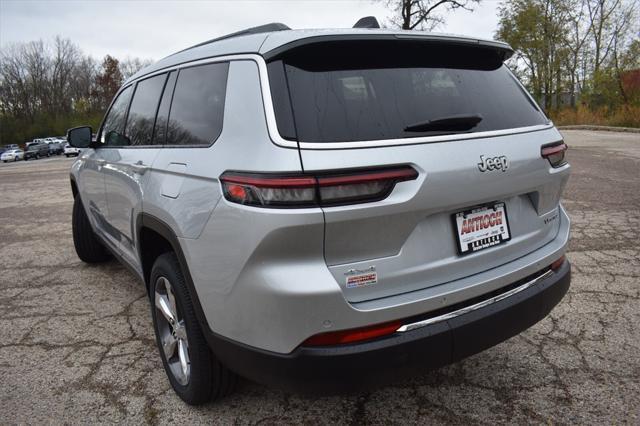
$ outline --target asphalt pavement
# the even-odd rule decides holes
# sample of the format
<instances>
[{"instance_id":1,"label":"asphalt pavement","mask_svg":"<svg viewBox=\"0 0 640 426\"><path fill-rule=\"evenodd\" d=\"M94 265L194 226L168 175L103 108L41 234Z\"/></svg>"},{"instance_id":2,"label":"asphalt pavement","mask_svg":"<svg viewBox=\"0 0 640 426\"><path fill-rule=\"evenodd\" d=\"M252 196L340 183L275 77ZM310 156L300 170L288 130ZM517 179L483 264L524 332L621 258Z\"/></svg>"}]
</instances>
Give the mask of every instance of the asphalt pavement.
<instances>
[{"instance_id":1,"label":"asphalt pavement","mask_svg":"<svg viewBox=\"0 0 640 426\"><path fill-rule=\"evenodd\" d=\"M567 130L563 133L570 148L568 156L574 170L563 199L572 220L572 235L568 256L573 265L573 283L566 297L546 319L514 338L456 364L382 388L347 396L311 397L288 393L242 380L233 396L198 408L185 405L170 389L155 345L149 307L143 286L123 267L114 261L94 267L79 262L73 247L71 231L72 199L67 171L74 160L62 157L0 165L0 392L0 423L142 423L289 424L440 423L455 424L536 423L639 424L640 416L640 134Z\"/></svg>"}]
</instances>

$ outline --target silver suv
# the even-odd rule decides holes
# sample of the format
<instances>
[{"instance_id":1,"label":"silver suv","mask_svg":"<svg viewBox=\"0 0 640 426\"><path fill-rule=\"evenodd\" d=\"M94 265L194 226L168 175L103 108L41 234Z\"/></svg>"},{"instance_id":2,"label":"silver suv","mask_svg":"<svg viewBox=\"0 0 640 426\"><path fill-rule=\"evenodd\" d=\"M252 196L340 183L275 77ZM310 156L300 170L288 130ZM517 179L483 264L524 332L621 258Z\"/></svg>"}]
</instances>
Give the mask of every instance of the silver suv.
<instances>
[{"instance_id":1,"label":"silver suv","mask_svg":"<svg viewBox=\"0 0 640 426\"><path fill-rule=\"evenodd\" d=\"M296 389L333 390L396 378L400 372L446 365L495 345L528 328L546 316L568 291L571 268L564 255L569 234L569 219L559 201L570 172L561 135L503 63L513 53L509 46L499 42L416 32L358 28L343 30L291 30L281 24L271 24L196 45L163 59L132 76L118 92L92 143L90 127L70 129L67 140L83 151L71 169L74 243L79 257L89 263L106 260L108 251L126 265L147 286L160 356L176 394L193 405L230 393L236 373L256 381Z\"/></svg>"}]
</instances>

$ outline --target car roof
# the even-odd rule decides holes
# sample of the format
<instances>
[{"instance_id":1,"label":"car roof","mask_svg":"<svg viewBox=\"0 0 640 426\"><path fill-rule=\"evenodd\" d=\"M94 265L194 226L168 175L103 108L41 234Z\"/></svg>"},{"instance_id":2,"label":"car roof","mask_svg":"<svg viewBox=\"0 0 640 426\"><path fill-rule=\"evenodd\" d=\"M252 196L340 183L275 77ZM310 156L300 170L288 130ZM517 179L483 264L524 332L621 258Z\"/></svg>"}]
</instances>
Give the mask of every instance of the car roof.
<instances>
[{"instance_id":1,"label":"car roof","mask_svg":"<svg viewBox=\"0 0 640 426\"><path fill-rule=\"evenodd\" d=\"M166 57L153 64L142 69L128 79L125 84L157 71L192 61L221 56L241 54L256 54L268 57L278 52L301 43L341 38L346 39L406 39L444 42L492 47L504 53L505 60L514 52L508 44L502 42L466 36L418 31L371 28L329 29L306 29L292 30L282 24L275 23L252 28L201 43Z\"/></svg>"}]
</instances>

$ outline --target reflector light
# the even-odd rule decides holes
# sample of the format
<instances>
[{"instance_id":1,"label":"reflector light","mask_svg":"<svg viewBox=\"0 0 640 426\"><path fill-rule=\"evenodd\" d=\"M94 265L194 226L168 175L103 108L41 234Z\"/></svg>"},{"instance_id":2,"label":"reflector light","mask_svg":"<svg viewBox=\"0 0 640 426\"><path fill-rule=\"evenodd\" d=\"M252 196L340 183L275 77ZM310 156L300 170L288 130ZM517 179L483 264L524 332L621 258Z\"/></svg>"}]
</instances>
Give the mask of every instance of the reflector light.
<instances>
[{"instance_id":1,"label":"reflector light","mask_svg":"<svg viewBox=\"0 0 640 426\"><path fill-rule=\"evenodd\" d=\"M302 345L305 346L327 346L359 342L365 341L395 333L402 325L400 321L392 322L354 329L324 333L313 336L306 340Z\"/></svg>"},{"instance_id":2,"label":"reflector light","mask_svg":"<svg viewBox=\"0 0 640 426\"><path fill-rule=\"evenodd\" d=\"M386 198L398 182L416 179L418 175L417 171L409 166L402 166L393 168L337 173L324 173L313 176L307 175L288 175L276 176L269 174L256 174L237 172L226 172L220 177L225 198L230 201L241 204L264 207L295 207L332 206L376 201Z\"/></svg>"},{"instance_id":3,"label":"reflector light","mask_svg":"<svg viewBox=\"0 0 640 426\"><path fill-rule=\"evenodd\" d=\"M547 159L554 168L559 167L566 164L565 157L565 153L568 147L564 142L560 142L552 145L546 145L541 148L541 156Z\"/></svg>"},{"instance_id":4,"label":"reflector light","mask_svg":"<svg viewBox=\"0 0 640 426\"><path fill-rule=\"evenodd\" d=\"M559 270L561 266L562 266L566 259L566 256L564 255L555 261L551 264L551 268L554 272L555 271Z\"/></svg>"}]
</instances>

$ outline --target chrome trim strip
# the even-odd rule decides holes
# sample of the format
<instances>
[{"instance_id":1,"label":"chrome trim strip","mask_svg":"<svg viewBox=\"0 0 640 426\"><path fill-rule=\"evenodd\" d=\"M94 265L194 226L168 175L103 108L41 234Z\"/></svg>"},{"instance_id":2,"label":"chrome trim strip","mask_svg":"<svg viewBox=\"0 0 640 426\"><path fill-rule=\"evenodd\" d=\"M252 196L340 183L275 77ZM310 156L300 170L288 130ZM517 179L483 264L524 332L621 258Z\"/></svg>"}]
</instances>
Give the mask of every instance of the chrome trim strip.
<instances>
[{"instance_id":1,"label":"chrome trim strip","mask_svg":"<svg viewBox=\"0 0 640 426\"><path fill-rule=\"evenodd\" d=\"M515 288L496 296L467 307L438 316L413 323L404 325L397 329L396 332L405 332L421 328L432 324L451 319L487 306L510 297L531 287L540 281L549 277L554 273L552 270L548 270L547 272Z\"/></svg>"},{"instance_id":2,"label":"chrome trim strip","mask_svg":"<svg viewBox=\"0 0 640 426\"><path fill-rule=\"evenodd\" d=\"M325 149L342 149L365 148L405 145L423 144L483 138L502 136L525 133L553 128L553 123L539 125L508 129L471 133L449 135L393 139L369 141L333 142L300 142L300 148L316 150Z\"/></svg>"}]
</instances>

